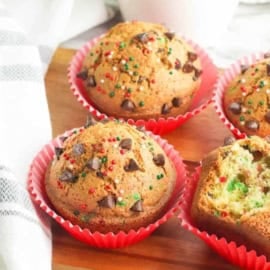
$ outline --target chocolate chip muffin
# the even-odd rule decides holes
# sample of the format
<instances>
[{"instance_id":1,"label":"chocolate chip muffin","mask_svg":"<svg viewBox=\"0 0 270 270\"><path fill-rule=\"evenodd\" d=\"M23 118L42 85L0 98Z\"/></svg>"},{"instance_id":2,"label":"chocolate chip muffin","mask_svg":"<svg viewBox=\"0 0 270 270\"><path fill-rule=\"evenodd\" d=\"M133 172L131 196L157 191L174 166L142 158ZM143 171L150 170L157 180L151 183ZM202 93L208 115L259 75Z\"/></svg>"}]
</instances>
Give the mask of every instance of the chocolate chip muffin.
<instances>
[{"instance_id":1,"label":"chocolate chip muffin","mask_svg":"<svg viewBox=\"0 0 270 270\"><path fill-rule=\"evenodd\" d=\"M269 54L266 54L264 59L251 66L241 66L241 72L229 85L224 94L224 109L227 116L234 126L249 135L258 135L263 137L270 134L270 99L269 101L270 93L270 61Z\"/></svg>"},{"instance_id":2,"label":"chocolate chip muffin","mask_svg":"<svg viewBox=\"0 0 270 270\"><path fill-rule=\"evenodd\" d=\"M201 75L202 71L199 57L191 46L161 25L142 22L125 22L115 26L103 37L99 41L90 51L83 64L81 71L77 74L78 80L82 80L87 91L89 98L100 111L114 117L128 119L145 119L174 116L185 113L188 109L191 103L193 97L201 83Z\"/></svg>"},{"instance_id":3,"label":"chocolate chip muffin","mask_svg":"<svg viewBox=\"0 0 270 270\"><path fill-rule=\"evenodd\" d=\"M75 131L69 138L63 138L63 146L55 148L55 157L47 171L45 186L48 197L55 208L63 217L84 228L103 233L135 230L153 222L161 216L174 188L176 177L176 170L160 146L149 136L131 125L114 121L103 123L96 123L92 120L87 123L86 127Z\"/></svg>"},{"instance_id":4,"label":"chocolate chip muffin","mask_svg":"<svg viewBox=\"0 0 270 270\"><path fill-rule=\"evenodd\" d=\"M270 148L269 141L253 135L252 137L236 141L228 139L225 140L226 145L215 150L208 155L202 162L202 169L196 192L194 196L191 211L191 215L196 225L202 230L216 234L220 237L224 237L229 241L234 241L239 245L244 244L249 249L254 249L260 254L266 255L270 258L269 244L270 240Z\"/></svg>"}]
</instances>

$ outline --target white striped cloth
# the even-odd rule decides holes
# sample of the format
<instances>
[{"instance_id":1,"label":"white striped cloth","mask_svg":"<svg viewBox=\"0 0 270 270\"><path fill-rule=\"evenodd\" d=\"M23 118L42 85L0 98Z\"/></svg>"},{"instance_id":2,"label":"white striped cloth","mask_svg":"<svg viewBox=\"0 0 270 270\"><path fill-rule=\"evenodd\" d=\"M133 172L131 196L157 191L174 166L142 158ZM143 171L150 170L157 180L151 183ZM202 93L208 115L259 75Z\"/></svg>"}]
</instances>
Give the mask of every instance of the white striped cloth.
<instances>
[{"instance_id":1,"label":"white striped cloth","mask_svg":"<svg viewBox=\"0 0 270 270\"><path fill-rule=\"evenodd\" d=\"M51 137L51 131L43 78L42 66L38 48L32 45L22 30L9 15L0 1L0 270L51 270L51 235L49 219L37 209L37 214L26 189L27 172L32 159L37 152Z\"/></svg>"}]
</instances>

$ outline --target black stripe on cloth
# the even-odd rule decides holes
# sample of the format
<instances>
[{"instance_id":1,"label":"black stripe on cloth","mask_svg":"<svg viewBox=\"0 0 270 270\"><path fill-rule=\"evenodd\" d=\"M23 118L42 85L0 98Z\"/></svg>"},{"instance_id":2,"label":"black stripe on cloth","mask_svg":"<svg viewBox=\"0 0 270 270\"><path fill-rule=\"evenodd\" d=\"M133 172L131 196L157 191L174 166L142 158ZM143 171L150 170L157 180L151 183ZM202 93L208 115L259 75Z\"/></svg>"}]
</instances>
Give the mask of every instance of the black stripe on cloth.
<instances>
[{"instance_id":1,"label":"black stripe on cloth","mask_svg":"<svg viewBox=\"0 0 270 270\"><path fill-rule=\"evenodd\" d=\"M4 209L6 210L0 210L0 220L1 218L1 217L14 216L22 218L29 222L33 223L39 226L41 225L34 219L30 217L19 211L15 210L8 210Z\"/></svg>"},{"instance_id":2,"label":"black stripe on cloth","mask_svg":"<svg viewBox=\"0 0 270 270\"><path fill-rule=\"evenodd\" d=\"M16 65L0 65L0 80L3 81L35 81L33 82L39 81L41 82L43 78L41 70L41 68L36 66L28 65L18 64Z\"/></svg>"},{"instance_id":3,"label":"black stripe on cloth","mask_svg":"<svg viewBox=\"0 0 270 270\"><path fill-rule=\"evenodd\" d=\"M22 32L13 31L1 30L0 31L0 46L11 46L26 45L30 45L30 43L29 41ZM1 17L1 13L0 15Z\"/></svg>"}]
</instances>

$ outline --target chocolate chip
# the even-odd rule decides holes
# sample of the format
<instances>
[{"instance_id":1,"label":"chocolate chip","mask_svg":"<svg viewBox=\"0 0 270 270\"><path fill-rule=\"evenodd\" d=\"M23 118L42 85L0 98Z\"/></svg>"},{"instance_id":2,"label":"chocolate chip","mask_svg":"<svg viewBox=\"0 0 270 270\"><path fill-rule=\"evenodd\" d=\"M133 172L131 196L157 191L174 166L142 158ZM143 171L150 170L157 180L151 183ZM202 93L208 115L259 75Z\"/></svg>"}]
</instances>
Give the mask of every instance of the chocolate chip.
<instances>
[{"instance_id":1,"label":"chocolate chip","mask_svg":"<svg viewBox=\"0 0 270 270\"><path fill-rule=\"evenodd\" d=\"M168 114L170 111L170 106L166 103L162 105L161 112L163 114Z\"/></svg>"},{"instance_id":2,"label":"chocolate chip","mask_svg":"<svg viewBox=\"0 0 270 270\"><path fill-rule=\"evenodd\" d=\"M88 72L85 68L85 70L80 71L82 72L77 73L76 77L82 79L82 80L86 80L88 77Z\"/></svg>"},{"instance_id":3,"label":"chocolate chip","mask_svg":"<svg viewBox=\"0 0 270 270\"><path fill-rule=\"evenodd\" d=\"M131 100L127 99L125 99L121 104L121 106L124 110L133 112L134 111L136 106L135 105Z\"/></svg>"},{"instance_id":4,"label":"chocolate chip","mask_svg":"<svg viewBox=\"0 0 270 270\"><path fill-rule=\"evenodd\" d=\"M229 110L234 114L240 114L241 112L241 104L237 102L232 102L229 106Z\"/></svg>"},{"instance_id":5,"label":"chocolate chip","mask_svg":"<svg viewBox=\"0 0 270 270\"><path fill-rule=\"evenodd\" d=\"M96 171L96 176L103 179L104 177L103 173L99 171L97 173Z\"/></svg>"},{"instance_id":6,"label":"chocolate chip","mask_svg":"<svg viewBox=\"0 0 270 270\"><path fill-rule=\"evenodd\" d=\"M73 147L72 151L73 155L78 156L82 155L85 151L84 145L79 143L80 144L75 144Z\"/></svg>"},{"instance_id":7,"label":"chocolate chip","mask_svg":"<svg viewBox=\"0 0 270 270\"><path fill-rule=\"evenodd\" d=\"M87 86L93 87L97 86L96 85L95 77L92 75L91 74L87 80Z\"/></svg>"},{"instance_id":8,"label":"chocolate chip","mask_svg":"<svg viewBox=\"0 0 270 270\"><path fill-rule=\"evenodd\" d=\"M246 120L245 126L246 128L252 131L257 131L259 128L259 122L256 120L248 120L247 122Z\"/></svg>"},{"instance_id":9,"label":"chocolate chip","mask_svg":"<svg viewBox=\"0 0 270 270\"><path fill-rule=\"evenodd\" d=\"M264 58L270 58L270 52L268 52L264 54Z\"/></svg>"},{"instance_id":10,"label":"chocolate chip","mask_svg":"<svg viewBox=\"0 0 270 270\"><path fill-rule=\"evenodd\" d=\"M164 166L165 162L165 159L163 154L158 154L153 157L153 162L154 162L156 166Z\"/></svg>"},{"instance_id":11,"label":"chocolate chip","mask_svg":"<svg viewBox=\"0 0 270 270\"><path fill-rule=\"evenodd\" d=\"M130 172L134 171L139 170L139 168L135 160L134 159L130 159L128 164L124 166L124 170L128 172Z\"/></svg>"},{"instance_id":12,"label":"chocolate chip","mask_svg":"<svg viewBox=\"0 0 270 270\"><path fill-rule=\"evenodd\" d=\"M197 70L199 69L194 68L194 75L193 80L195 81L201 76L202 72L202 70Z\"/></svg>"},{"instance_id":13,"label":"chocolate chip","mask_svg":"<svg viewBox=\"0 0 270 270\"><path fill-rule=\"evenodd\" d=\"M103 198L99 201L98 200L98 204L100 207L111 208L115 207L116 203L116 200L114 196L110 194L109 195Z\"/></svg>"},{"instance_id":14,"label":"chocolate chip","mask_svg":"<svg viewBox=\"0 0 270 270\"><path fill-rule=\"evenodd\" d=\"M236 140L233 136L228 136L224 138L224 142L223 145L225 146L233 144Z\"/></svg>"},{"instance_id":15,"label":"chocolate chip","mask_svg":"<svg viewBox=\"0 0 270 270\"><path fill-rule=\"evenodd\" d=\"M55 154L57 158L58 161L60 157L63 152L63 148L57 147L55 147Z\"/></svg>"},{"instance_id":16,"label":"chocolate chip","mask_svg":"<svg viewBox=\"0 0 270 270\"><path fill-rule=\"evenodd\" d=\"M180 98L176 97L175 96L172 100L172 103L173 107L180 107L181 103L182 105L182 100Z\"/></svg>"},{"instance_id":17,"label":"chocolate chip","mask_svg":"<svg viewBox=\"0 0 270 270\"><path fill-rule=\"evenodd\" d=\"M270 64L267 64L266 67L267 76L270 76Z\"/></svg>"},{"instance_id":18,"label":"chocolate chip","mask_svg":"<svg viewBox=\"0 0 270 270\"><path fill-rule=\"evenodd\" d=\"M267 122L270 123L270 111L268 111L265 115L264 117Z\"/></svg>"},{"instance_id":19,"label":"chocolate chip","mask_svg":"<svg viewBox=\"0 0 270 270\"><path fill-rule=\"evenodd\" d=\"M123 149L125 149L130 150L132 146L132 140L129 138L128 138L121 140L121 142L119 144L119 146Z\"/></svg>"},{"instance_id":20,"label":"chocolate chip","mask_svg":"<svg viewBox=\"0 0 270 270\"><path fill-rule=\"evenodd\" d=\"M131 211L138 212L143 212L143 207L142 202L143 201L140 200L136 201L132 207L130 209Z\"/></svg>"},{"instance_id":21,"label":"chocolate chip","mask_svg":"<svg viewBox=\"0 0 270 270\"><path fill-rule=\"evenodd\" d=\"M192 62L193 62L198 58L197 54L192 52L188 52L187 56L188 54L188 60Z\"/></svg>"},{"instance_id":22,"label":"chocolate chip","mask_svg":"<svg viewBox=\"0 0 270 270\"><path fill-rule=\"evenodd\" d=\"M253 157L253 161L258 161L262 159L263 155L261 151L253 151L252 153Z\"/></svg>"},{"instance_id":23,"label":"chocolate chip","mask_svg":"<svg viewBox=\"0 0 270 270\"><path fill-rule=\"evenodd\" d=\"M65 142L68 137L66 136L61 136L60 139L62 142Z\"/></svg>"},{"instance_id":24,"label":"chocolate chip","mask_svg":"<svg viewBox=\"0 0 270 270\"><path fill-rule=\"evenodd\" d=\"M86 122L84 126L86 128L90 127L91 126L96 124L98 122L90 115L88 115L87 118Z\"/></svg>"},{"instance_id":25,"label":"chocolate chip","mask_svg":"<svg viewBox=\"0 0 270 270\"><path fill-rule=\"evenodd\" d=\"M186 62L183 67L182 69L184 73L191 73L194 69L193 64L190 62Z\"/></svg>"},{"instance_id":26,"label":"chocolate chip","mask_svg":"<svg viewBox=\"0 0 270 270\"><path fill-rule=\"evenodd\" d=\"M181 63L179 59L176 59L174 68L177 70L181 69Z\"/></svg>"},{"instance_id":27,"label":"chocolate chip","mask_svg":"<svg viewBox=\"0 0 270 270\"><path fill-rule=\"evenodd\" d=\"M59 178L59 180L66 182L72 182L74 183L78 178L78 176L75 176L70 170L66 169L65 169L62 173Z\"/></svg>"},{"instance_id":28,"label":"chocolate chip","mask_svg":"<svg viewBox=\"0 0 270 270\"><path fill-rule=\"evenodd\" d=\"M147 43L149 39L148 40L148 36L147 33L139 33L141 34L137 34L134 38L135 39L142 43Z\"/></svg>"},{"instance_id":29,"label":"chocolate chip","mask_svg":"<svg viewBox=\"0 0 270 270\"><path fill-rule=\"evenodd\" d=\"M242 75L243 74L247 71L248 67L248 65L242 65L240 66L241 70Z\"/></svg>"},{"instance_id":30,"label":"chocolate chip","mask_svg":"<svg viewBox=\"0 0 270 270\"><path fill-rule=\"evenodd\" d=\"M101 162L99 158L95 157L93 157L93 158L89 160L86 164L86 167L92 170L98 170L101 166Z\"/></svg>"},{"instance_id":31,"label":"chocolate chip","mask_svg":"<svg viewBox=\"0 0 270 270\"><path fill-rule=\"evenodd\" d=\"M269 187L266 186L262 188L263 193L265 193L265 194L269 192L270 191L270 187Z\"/></svg>"},{"instance_id":32,"label":"chocolate chip","mask_svg":"<svg viewBox=\"0 0 270 270\"><path fill-rule=\"evenodd\" d=\"M164 35L170 40L172 40L174 38L175 34L174 32L165 32Z\"/></svg>"}]
</instances>

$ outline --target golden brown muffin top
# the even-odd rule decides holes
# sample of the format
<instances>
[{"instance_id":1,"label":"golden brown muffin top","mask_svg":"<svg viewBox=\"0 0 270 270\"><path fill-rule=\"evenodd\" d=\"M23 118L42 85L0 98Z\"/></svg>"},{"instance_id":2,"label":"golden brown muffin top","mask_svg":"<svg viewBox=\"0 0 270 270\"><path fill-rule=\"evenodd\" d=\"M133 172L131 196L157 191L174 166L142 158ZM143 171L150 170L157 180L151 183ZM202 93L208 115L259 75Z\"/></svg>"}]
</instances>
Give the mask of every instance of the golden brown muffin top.
<instances>
[{"instance_id":1,"label":"golden brown muffin top","mask_svg":"<svg viewBox=\"0 0 270 270\"><path fill-rule=\"evenodd\" d=\"M175 115L182 114L181 106L186 108L185 104L189 104L194 93L199 87L200 83L201 67L199 58L192 48L182 39L176 37L174 33L168 31L164 26L156 24L140 22L125 22L115 26L103 37L99 41L91 50L85 60L81 72L77 75L84 81L91 99L99 109L108 114L126 118L144 118Z\"/></svg>"},{"instance_id":2,"label":"golden brown muffin top","mask_svg":"<svg viewBox=\"0 0 270 270\"><path fill-rule=\"evenodd\" d=\"M270 134L270 59L268 54L266 54L266 59L264 59L251 66L241 66L241 73L237 76L234 79L229 85L224 95L224 104L226 113L229 119L242 131L250 135L258 135L263 137Z\"/></svg>"},{"instance_id":3,"label":"golden brown muffin top","mask_svg":"<svg viewBox=\"0 0 270 270\"><path fill-rule=\"evenodd\" d=\"M128 124L112 121L104 123L96 123L91 120L86 127L75 131L71 136L65 139L62 148L56 148L56 154L51 166L46 181L46 188L50 193L50 198L58 201L60 205L75 215L86 213L80 217L99 215L109 217L130 217L143 211L146 212L152 209L162 201L164 196L168 200L168 192L171 192L175 181L175 169L161 147L150 137L147 134Z\"/></svg>"}]
</instances>

